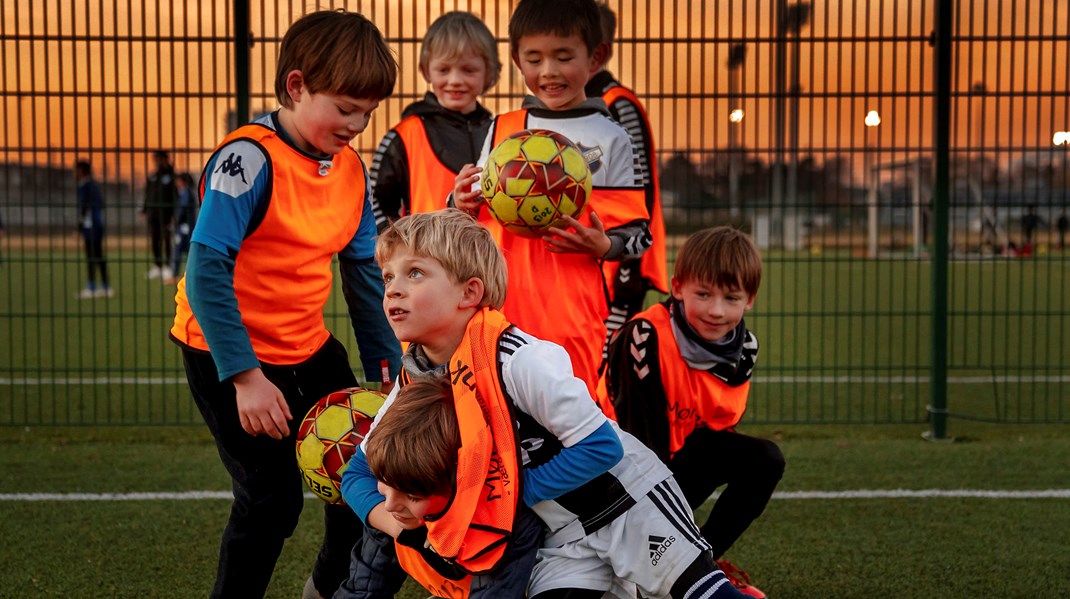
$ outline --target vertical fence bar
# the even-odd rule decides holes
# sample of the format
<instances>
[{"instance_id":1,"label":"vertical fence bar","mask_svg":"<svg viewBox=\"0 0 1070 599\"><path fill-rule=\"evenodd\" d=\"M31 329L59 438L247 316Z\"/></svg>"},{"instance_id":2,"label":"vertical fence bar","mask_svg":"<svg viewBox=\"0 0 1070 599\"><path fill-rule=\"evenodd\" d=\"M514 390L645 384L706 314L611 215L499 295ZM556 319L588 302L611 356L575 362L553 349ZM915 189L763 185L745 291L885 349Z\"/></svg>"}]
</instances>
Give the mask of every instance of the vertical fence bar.
<instances>
[{"instance_id":1,"label":"vertical fence bar","mask_svg":"<svg viewBox=\"0 0 1070 599\"><path fill-rule=\"evenodd\" d=\"M235 68L236 122L238 126L248 122L250 115L250 100L251 90L250 77L251 69L250 65L251 29L249 0L234 0L233 4L234 18L234 62Z\"/></svg>"},{"instance_id":2,"label":"vertical fence bar","mask_svg":"<svg viewBox=\"0 0 1070 599\"><path fill-rule=\"evenodd\" d=\"M932 440L945 440L947 432L947 351L948 271L948 196L951 104L952 28L953 0L940 0L936 3L935 58L934 164L934 176L932 197L933 213L932 302L932 314L930 382L931 402L929 408L931 423L929 435Z\"/></svg>"}]
</instances>

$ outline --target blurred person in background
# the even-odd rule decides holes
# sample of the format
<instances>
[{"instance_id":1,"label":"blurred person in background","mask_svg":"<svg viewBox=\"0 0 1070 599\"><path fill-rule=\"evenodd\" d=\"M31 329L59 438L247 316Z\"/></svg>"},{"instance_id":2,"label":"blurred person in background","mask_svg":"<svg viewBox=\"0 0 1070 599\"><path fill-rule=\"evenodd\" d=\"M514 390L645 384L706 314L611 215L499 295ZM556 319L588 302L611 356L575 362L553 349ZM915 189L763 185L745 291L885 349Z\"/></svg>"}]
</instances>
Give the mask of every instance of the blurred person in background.
<instances>
[{"instance_id":1,"label":"blurred person in background","mask_svg":"<svg viewBox=\"0 0 1070 599\"><path fill-rule=\"evenodd\" d=\"M152 253L153 265L147 274L148 279L168 278L173 275L170 267L172 235L172 226L177 198L174 169L171 164L168 152L159 150L152 154L156 170L150 174L147 180L141 213L148 223L150 248Z\"/></svg>"},{"instance_id":2,"label":"blurred person in background","mask_svg":"<svg viewBox=\"0 0 1070 599\"><path fill-rule=\"evenodd\" d=\"M79 222L79 229L83 237L87 267L87 285L79 294L79 299L89 299L101 297L112 297L113 291L110 286L106 261L103 254L103 242L105 229L102 192L99 185L92 177L90 162L82 160L76 163L75 170L77 185L77 206ZM97 271L100 276L100 287L97 286Z\"/></svg>"}]
</instances>

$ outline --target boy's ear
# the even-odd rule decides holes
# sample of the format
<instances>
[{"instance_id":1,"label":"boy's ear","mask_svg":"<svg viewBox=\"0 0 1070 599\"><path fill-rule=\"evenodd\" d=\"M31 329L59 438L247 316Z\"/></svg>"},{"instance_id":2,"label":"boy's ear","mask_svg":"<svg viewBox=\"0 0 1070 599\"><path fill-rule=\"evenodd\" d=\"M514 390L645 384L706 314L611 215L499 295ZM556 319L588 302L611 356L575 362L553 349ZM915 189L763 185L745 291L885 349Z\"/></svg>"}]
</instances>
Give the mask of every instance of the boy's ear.
<instances>
[{"instance_id":1,"label":"boy's ear","mask_svg":"<svg viewBox=\"0 0 1070 599\"><path fill-rule=\"evenodd\" d=\"M287 95L290 97L291 101L295 103L299 101L302 93L305 89L303 74L300 70L295 69L286 74L285 87Z\"/></svg>"},{"instance_id":2,"label":"boy's ear","mask_svg":"<svg viewBox=\"0 0 1070 599\"><path fill-rule=\"evenodd\" d=\"M590 75L593 75L602 69L608 61L611 54L607 43L599 43L594 49L591 55L591 66Z\"/></svg>"},{"instance_id":3,"label":"boy's ear","mask_svg":"<svg viewBox=\"0 0 1070 599\"><path fill-rule=\"evenodd\" d=\"M677 300L682 300L681 293L679 289L683 282L679 281L675 276L671 278L670 285L670 292L673 298Z\"/></svg>"},{"instance_id":4,"label":"boy's ear","mask_svg":"<svg viewBox=\"0 0 1070 599\"><path fill-rule=\"evenodd\" d=\"M751 310L753 306L756 299L756 294L754 295L750 295L746 304L744 310L747 311Z\"/></svg>"},{"instance_id":5,"label":"boy's ear","mask_svg":"<svg viewBox=\"0 0 1070 599\"><path fill-rule=\"evenodd\" d=\"M596 71L604 69L609 61L612 57L613 52L611 43L606 42L602 42L594 49L594 56L598 65Z\"/></svg>"},{"instance_id":6,"label":"boy's ear","mask_svg":"<svg viewBox=\"0 0 1070 599\"><path fill-rule=\"evenodd\" d=\"M484 297L485 293L485 289L484 282L480 279L476 277L472 277L463 283L464 287L462 298L459 307L460 309L474 308L478 308Z\"/></svg>"}]
</instances>

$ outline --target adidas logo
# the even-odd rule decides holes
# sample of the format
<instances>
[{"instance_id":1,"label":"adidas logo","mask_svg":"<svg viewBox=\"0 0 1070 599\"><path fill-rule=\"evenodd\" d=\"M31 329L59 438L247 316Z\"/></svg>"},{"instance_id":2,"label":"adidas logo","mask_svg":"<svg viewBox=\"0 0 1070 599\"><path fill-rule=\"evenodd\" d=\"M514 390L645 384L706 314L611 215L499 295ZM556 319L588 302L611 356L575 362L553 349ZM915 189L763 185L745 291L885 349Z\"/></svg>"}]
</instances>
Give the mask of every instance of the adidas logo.
<instances>
[{"instance_id":1,"label":"adidas logo","mask_svg":"<svg viewBox=\"0 0 1070 599\"><path fill-rule=\"evenodd\" d=\"M677 539L673 536L667 538L650 535L648 539L651 561L651 566L656 566L662 556L666 553L668 549Z\"/></svg>"}]
</instances>

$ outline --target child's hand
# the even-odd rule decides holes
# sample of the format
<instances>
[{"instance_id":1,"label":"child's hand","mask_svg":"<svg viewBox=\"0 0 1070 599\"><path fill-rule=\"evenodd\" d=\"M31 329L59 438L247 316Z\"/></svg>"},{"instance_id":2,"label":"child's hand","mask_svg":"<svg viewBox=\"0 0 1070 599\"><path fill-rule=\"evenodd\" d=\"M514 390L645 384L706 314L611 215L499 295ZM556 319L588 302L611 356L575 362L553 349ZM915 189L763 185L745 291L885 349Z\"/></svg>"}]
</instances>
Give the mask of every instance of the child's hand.
<instances>
[{"instance_id":1,"label":"child's hand","mask_svg":"<svg viewBox=\"0 0 1070 599\"><path fill-rule=\"evenodd\" d=\"M574 253L587 254L599 259L608 252L612 244L605 232L604 226L595 212L591 211L591 227L586 227L574 218L567 216L562 217L572 231L555 227L548 228L549 234L542 238L547 245L548 250L555 253Z\"/></svg>"},{"instance_id":2,"label":"child's hand","mask_svg":"<svg viewBox=\"0 0 1070 599\"><path fill-rule=\"evenodd\" d=\"M474 187L478 182L482 169L472 164L466 164L462 168L455 179L455 185L453 193L454 205L458 208L472 213L477 212L482 205L482 201L480 197L481 193L478 186Z\"/></svg>"},{"instance_id":3,"label":"child's hand","mask_svg":"<svg viewBox=\"0 0 1070 599\"><path fill-rule=\"evenodd\" d=\"M255 368L238 374L233 377L236 393L236 402L241 425L246 432L253 436L265 434L279 441L289 434L288 420L293 419L288 405L281 391L265 377L261 369Z\"/></svg>"}]
</instances>

